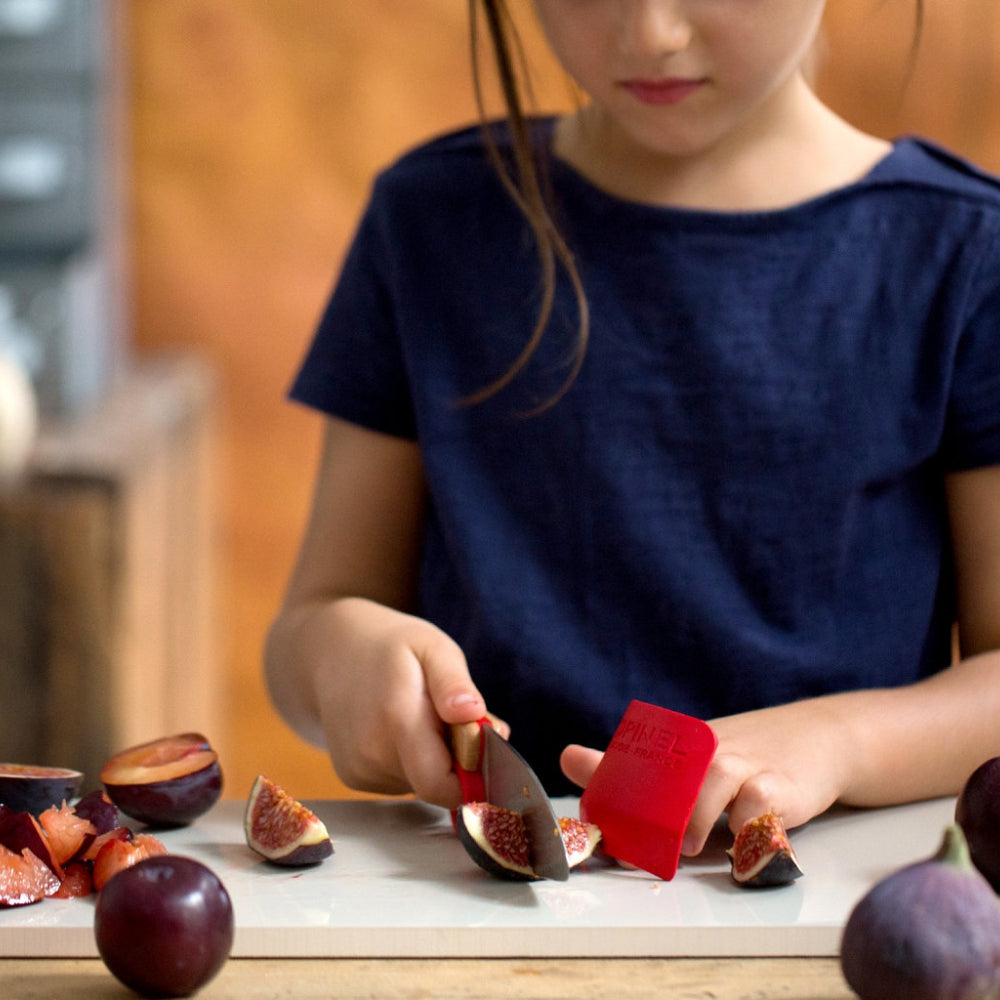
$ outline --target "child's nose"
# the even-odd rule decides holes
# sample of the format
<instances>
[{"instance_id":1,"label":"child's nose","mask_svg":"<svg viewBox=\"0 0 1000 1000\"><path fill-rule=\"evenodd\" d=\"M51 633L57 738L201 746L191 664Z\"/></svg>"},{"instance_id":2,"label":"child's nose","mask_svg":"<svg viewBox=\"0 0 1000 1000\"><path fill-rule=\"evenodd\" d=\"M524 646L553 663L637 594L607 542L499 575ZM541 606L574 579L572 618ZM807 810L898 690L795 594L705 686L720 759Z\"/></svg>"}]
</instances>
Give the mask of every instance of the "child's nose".
<instances>
[{"instance_id":1,"label":"child's nose","mask_svg":"<svg viewBox=\"0 0 1000 1000\"><path fill-rule=\"evenodd\" d=\"M620 43L623 50L631 54L663 56L682 51L690 44L693 29L685 8L686 0L623 0L620 33Z\"/></svg>"}]
</instances>

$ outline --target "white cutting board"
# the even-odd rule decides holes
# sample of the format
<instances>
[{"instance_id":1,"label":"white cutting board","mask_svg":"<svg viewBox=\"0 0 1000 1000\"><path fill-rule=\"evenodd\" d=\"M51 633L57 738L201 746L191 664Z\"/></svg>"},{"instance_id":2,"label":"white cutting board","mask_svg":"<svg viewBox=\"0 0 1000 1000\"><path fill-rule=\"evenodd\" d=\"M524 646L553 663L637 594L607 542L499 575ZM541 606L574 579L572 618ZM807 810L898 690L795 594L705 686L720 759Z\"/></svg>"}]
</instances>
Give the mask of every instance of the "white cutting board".
<instances>
[{"instance_id":1,"label":"white cutting board","mask_svg":"<svg viewBox=\"0 0 1000 1000\"><path fill-rule=\"evenodd\" d=\"M489 876L473 864L455 837L447 812L412 801L348 801L309 803L329 827L336 853L316 868L286 869L266 864L246 847L242 826L243 802L224 801L190 827L159 834L170 850L203 860L222 878L233 900L236 917L233 957L484 957L837 955L843 925L856 900L877 880L903 864L932 855L954 810L954 798L869 811L835 810L791 834L805 876L791 885L773 889L745 889L732 883L725 851L732 839L721 831L698 860L684 860L672 882L598 861L572 873L568 882L507 883ZM82 900L46 900L30 906L0 911L0 956L96 956L92 926L94 898ZM577 799L555 800L559 815L576 815Z\"/></svg>"}]
</instances>

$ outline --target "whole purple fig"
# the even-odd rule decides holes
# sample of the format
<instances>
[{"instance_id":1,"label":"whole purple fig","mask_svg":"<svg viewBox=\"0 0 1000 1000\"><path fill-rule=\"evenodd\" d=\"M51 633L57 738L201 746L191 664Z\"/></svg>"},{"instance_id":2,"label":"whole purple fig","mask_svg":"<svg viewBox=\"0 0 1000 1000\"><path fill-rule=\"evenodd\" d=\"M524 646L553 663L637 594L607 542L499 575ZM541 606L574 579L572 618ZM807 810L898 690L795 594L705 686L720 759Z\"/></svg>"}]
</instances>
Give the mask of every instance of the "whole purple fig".
<instances>
[{"instance_id":1,"label":"whole purple fig","mask_svg":"<svg viewBox=\"0 0 1000 1000\"><path fill-rule=\"evenodd\" d=\"M995 891L1000 892L1000 757L995 757L984 762L970 775L956 802L955 820L961 827L967 841L972 862L992 885Z\"/></svg>"},{"instance_id":2,"label":"whole purple fig","mask_svg":"<svg viewBox=\"0 0 1000 1000\"><path fill-rule=\"evenodd\" d=\"M877 883L860 899L849 916L841 942L841 967L848 984L862 1000L996 1000L1000 995L1000 902L987 881L972 865L964 835L956 823L946 828L941 847L934 857L903 867Z\"/></svg>"}]
</instances>

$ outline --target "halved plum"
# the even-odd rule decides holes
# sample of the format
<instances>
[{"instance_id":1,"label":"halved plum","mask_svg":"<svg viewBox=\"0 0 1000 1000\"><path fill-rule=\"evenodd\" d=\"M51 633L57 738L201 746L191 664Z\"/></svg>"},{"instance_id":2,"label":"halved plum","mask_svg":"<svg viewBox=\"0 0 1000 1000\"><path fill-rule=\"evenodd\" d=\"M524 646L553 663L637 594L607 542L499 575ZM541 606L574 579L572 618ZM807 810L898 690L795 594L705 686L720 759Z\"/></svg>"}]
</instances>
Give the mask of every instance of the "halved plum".
<instances>
[{"instance_id":1,"label":"halved plum","mask_svg":"<svg viewBox=\"0 0 1000 1000\"><path fill-rule=\"evenodd\" d=\"M220 797L222 788L222 774L217 753L200 733L184 733L165 737L131 747L114 755L102 767L100 777L108 796L121 812L138 821L157 827L176 827L186 825L210 809Z\"/></svg>"},{"instance_id":2,"label":"halved plum","mask_svg":"<svg viewBox=\"0 0 1000 1000\"><path fill-rule=\"evenodd\" d=\"M0 803L15 811L25 811L37 815L48 807L75 798L83 781L83 773L69 768L6 763L0 763Z\"/></svg>"}]
</instances>

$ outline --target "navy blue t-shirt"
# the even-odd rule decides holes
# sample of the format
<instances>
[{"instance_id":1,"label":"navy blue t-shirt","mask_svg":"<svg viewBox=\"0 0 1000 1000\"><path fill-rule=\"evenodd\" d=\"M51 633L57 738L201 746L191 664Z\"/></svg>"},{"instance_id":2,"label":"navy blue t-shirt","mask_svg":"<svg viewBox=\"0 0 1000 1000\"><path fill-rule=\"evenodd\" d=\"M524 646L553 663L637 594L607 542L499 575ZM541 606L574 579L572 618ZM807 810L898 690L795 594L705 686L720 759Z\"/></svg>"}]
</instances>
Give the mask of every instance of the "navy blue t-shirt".
<instances>
[{"instance_id":1,"label":"navy blue t-shirt","mask_svg":"<svg viewBox=\"0 0 1000 1000\"><path fill-rule=\"evenodd\" d=\"M292 395L323 412L421 444L430 500L421 575L421 613L459 641L490 708L511 722L513 739L553 793L568 790L558 771L558 753L568 741L604 748L630 698L637 698L707 718L827 692L908 683L948 663L954 598L943 487L944 472L1000 463L1000 183L925 142L907 138L856 184L784 210L730 213L652 207L611 197L555 157L549 164L554 211L580 268L593 323L583 367L567 394L540 415L524 416L561 386L576 342L577 304L563 275L550 327L526 371L506 389L477 406L459 402L506 371L527 342L538 312L542 279L531 235L484 154L477 128L438 139L406 155L379 179ZM552 128L547 120L538 129L543 146Z\"/></svg>"}]
</instances>

